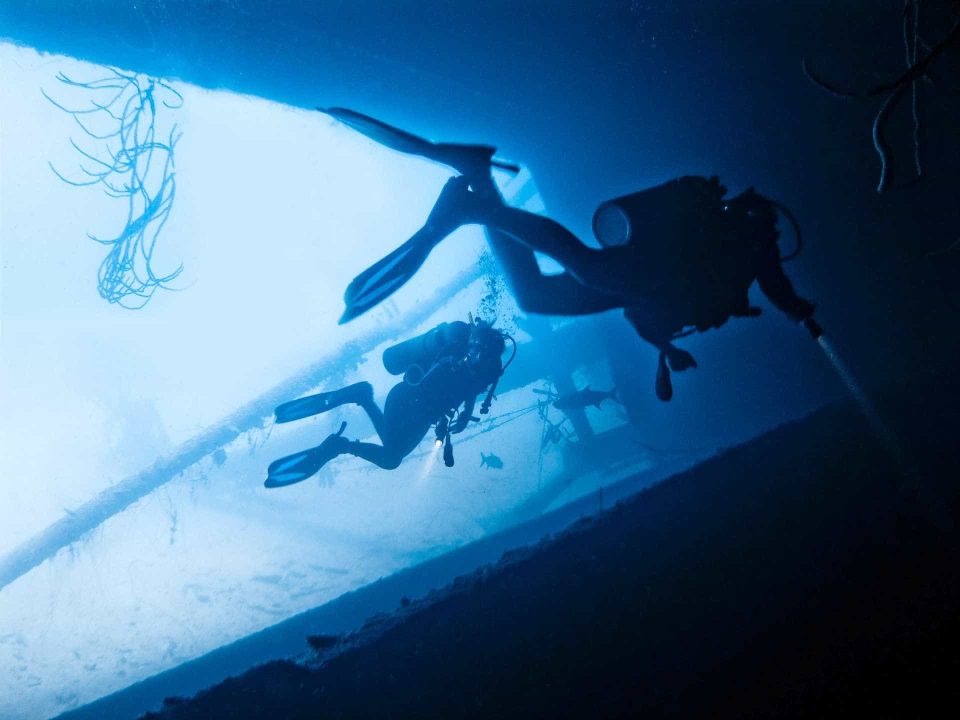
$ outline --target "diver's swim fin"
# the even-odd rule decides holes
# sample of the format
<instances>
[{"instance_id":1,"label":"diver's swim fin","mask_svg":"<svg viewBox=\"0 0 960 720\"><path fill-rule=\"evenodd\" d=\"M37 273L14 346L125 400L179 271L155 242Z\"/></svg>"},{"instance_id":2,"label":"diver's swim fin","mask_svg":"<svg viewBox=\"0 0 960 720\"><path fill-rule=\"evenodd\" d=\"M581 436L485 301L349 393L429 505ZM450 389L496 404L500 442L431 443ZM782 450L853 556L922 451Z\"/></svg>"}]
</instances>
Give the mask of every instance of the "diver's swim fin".
<instances>
[{"instance_id":1,"label":"diver's swim fin","mask_svg":"<svg viewBox=\"0 0 960 720\"><path fill-rule=\"evenodd\" d=\"M346 442L342 437L347 422L343 422L338 432L327 437L319 446L284 457L271 463L268 469L268 476L264 483L265 488L284 487L304 481L320 470L322 466L341 453Z\"/></svg>"},{"instance_id":2,"label":"diver's swim fin","mask_svg":"<svg viewBox=\"0 0 960 720\"><path fill-rule=\"evenodd\" d=\"M318 108L317 110L332 117L356 131L385 146L400 152L430 157L433 146L432 142L367 115L345 108Z\"/></svg>"},{"instance_id":3,"label":"diver's swim fin","mask_svg":"<svg viewBox=\"0 0 960 720\"><path fill-rule=\"evenodd\" d=\"M468 177L458 176L447 181L425 226L402 245L358 275L347 287L344 297L346 308L338 323L343 324L364 313L384 300L410 280L423 264L436 244L467 220L463 212L463 200L471 197L468 188Z\"/></svg>"},{"instance_id":4,"label":"diver's swim fin","mask_svg":"<svg viewBox=\"0 0 960 720\"><path fill-rule=\"evenodd\" d=\"M454 168L463 175L472 176L478 172L488 173L491 165L517 174L521 170L518 166L491 158L496 148L483 145L464 145L432 142L367 115L345 108L317 108L317 109L380 144L403 153L418 155Z\"/></svg>"},{"instance_id":5,"label":"diver's swim fin","mask_svg":"<svg viewBox=\"0 0 960 720\"><path fill-rule=\"evenodd\" d=\"M337 390L311 395L281 404L275 410L275 422L279 424L290 422L322 413L348 403L358 403L367 398L372 399L372 388L368 382L359 382Z\"/></svg>"},{"instance_id":6,"label":"diver's swim fin","mask_svg":"<svg viewBox=\"0 0 960 720\"><path fill-rule=\"evenodd\" d=\"M339 320L339 324L344 324L364 313L383 301L408 281L413 276L426 260L435 244L418 234L354 278L345 291L344 300L346 307L343 314Z\"/></svg>"},{"instance_id":7,"label":"diver's swim fin","mask_svg":"<svg viewBox=\"0 0 960 720\"><path fill-rule=\"evenodd\" d=\"M326 411L329 407L329 393L319 393L284 403L275 408L275 423L281 423L290 422L315 415Z\"/></svg>"}]
</instances>

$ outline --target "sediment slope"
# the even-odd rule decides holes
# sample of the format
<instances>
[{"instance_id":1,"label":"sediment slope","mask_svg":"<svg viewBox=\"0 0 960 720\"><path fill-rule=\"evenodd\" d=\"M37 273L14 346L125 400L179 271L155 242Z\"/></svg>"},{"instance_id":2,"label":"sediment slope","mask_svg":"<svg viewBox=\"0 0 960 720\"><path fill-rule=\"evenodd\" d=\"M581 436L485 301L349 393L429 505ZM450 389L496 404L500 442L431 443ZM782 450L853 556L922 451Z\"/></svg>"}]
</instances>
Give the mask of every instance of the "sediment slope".
<instances>
[{"instance_id":1,"label":"sediment slope","mask_svg":"<svg viewBox=\"0 0 960 720\"><path fill-rule=\"evenodd\" d=\"M905 452L918 462L922 476L908 478L854 406L835 406L736 448L535 546L518 552L370 625L307 662L276 661L227 681L190 700L170 699L150 720L194 718L457 717L627 717L639 712L691 716L818 716L849 712L882 717L918 717L937 703L956 710L960 596L960 557L952 524L958 516L955 388L941 388L921 404L912 395L884 405Z\"/></svg>"}]
</instances>

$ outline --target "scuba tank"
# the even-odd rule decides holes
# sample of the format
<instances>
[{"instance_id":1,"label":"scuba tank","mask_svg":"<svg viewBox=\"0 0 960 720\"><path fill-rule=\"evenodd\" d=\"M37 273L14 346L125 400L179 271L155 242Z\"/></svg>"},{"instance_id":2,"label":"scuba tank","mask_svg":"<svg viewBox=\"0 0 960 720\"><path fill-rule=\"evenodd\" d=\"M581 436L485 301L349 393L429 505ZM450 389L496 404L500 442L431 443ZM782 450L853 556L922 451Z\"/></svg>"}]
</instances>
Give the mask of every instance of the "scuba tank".
<instances>
[{"instance_id":1,"label":"scuba tank","mask_svg":"<svg viewBox=\"0 0 960 720\"><path fill-rule=\"evenodd\" d=\"M391 375L402 375L415 366L422 368L429 368L445 348L452 345L462 344L465 349L469 338L470 326L463 322L457 321L450 323L442 323L425 333L394 345L384 350L382 360L385 368Z\"/></svg>"},{"instance_id":2,"label":"scuba tank","mask_svg":"<svg viewBox=\"0 0 960 720\"><path fill-rule=\"evenodd\" d=\"M684 244L681 239L696 240L714 219L723 218L723 196L727 192L716 177L685 176L666 183L602 203L593 214L592 227L597 240L606 248L633 244L645 255L648 262L658 263L662 267L675 259L678 246Z\"/></svg>"}]
</instances>

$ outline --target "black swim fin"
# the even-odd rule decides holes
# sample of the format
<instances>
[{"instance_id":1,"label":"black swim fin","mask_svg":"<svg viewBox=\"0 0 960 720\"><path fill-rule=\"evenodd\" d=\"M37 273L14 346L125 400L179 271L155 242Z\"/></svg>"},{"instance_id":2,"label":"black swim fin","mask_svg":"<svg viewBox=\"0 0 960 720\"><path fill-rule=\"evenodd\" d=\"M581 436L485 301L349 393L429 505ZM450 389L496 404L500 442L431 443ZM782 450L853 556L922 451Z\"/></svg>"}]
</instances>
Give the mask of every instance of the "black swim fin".
<instances>
[{"instance_id":1,"label":"black swim fin","mask_svg":"<svg viewBox=\"0 0 960 720\"><path fill-rule=\"evenodd\" d=\"M472 177L477 173L488 173L491 165L517 174L521 168L515 165L491 158L495 150L492 146L442 143L435 143L415 135L372 117L350 109L334 107L317 109L376 142L397 151L420 156L452 167L463 175Z\"/></svg>"},{"instance_id":2,"label":"black swim fin","mask_svg":"<svg viewBox=\"0 0 960 720\"><path fill-rule=\"evenodd\" d=\"M319 414L348 403L359 403L366 398L372 399L372 388L368 382L359 382L337 390L311 395L281 404L275 410L275 423L286 423Z\"/></svg>"},{"instance_id":3,"label":"black swim fin","mask_svg":"<svg viewBox=\"0 0 960 720\"><path fill-rule=\"evenodd\" d=\"M346 108L317 108L317 110L332 117L356 131L385 146L400 152L430 157L434 143L369 116Z\"/></svg>"},{"instance_id":4,"label":"black swim fin","mask_svg":"<svg viewBox=\"0 0 960 720\"><path fill-rule=\"evenodd\" d=\"M410 280L426 260L438 240L418 234L358 275L347 287L344 297L346 307L338 323L344 324L366 312L384 300Z\"/></svg>"},{"instance_id":5,"label":"black swim fin","mask_svg":"<svg viewBox=\"0 0 960 720\"><path fill-rule=\"evenodd\" d=\"M268 476L264 483L265 488L284 487L304 481L320 470L322 466L343 452L343 446L347 441L342 438L347 422L343 422L338 432L327 437L319 446L284 457L271 463L268 469Z\"/></svg>"},{"instance_id":6,"label":"black swim fin","mask_svg":"<svg viewBox=\"0 0 960 720\"><path fill-rule=\"evenodd\" d=\"M275 408L275 423L287 423L321 413L328 409L328 393L320 393L284 403Z\"/></svg>"},{"instance_id":7,"label":"black swim fin","mask_svg":"<svg viewBox=\"0 0 960 720\"><path fill-rule=\"evenodd\" d=\"M444 238L469 219L464 214L464 201L473 197L468 188L468 179L463 176L456 176L447 181L424 227L402 245L361 273L347 287L344 297L346 308L338 323L344 324L379 304L413 277L426 260L433 248Z\"/></svg>"}]
</instances>

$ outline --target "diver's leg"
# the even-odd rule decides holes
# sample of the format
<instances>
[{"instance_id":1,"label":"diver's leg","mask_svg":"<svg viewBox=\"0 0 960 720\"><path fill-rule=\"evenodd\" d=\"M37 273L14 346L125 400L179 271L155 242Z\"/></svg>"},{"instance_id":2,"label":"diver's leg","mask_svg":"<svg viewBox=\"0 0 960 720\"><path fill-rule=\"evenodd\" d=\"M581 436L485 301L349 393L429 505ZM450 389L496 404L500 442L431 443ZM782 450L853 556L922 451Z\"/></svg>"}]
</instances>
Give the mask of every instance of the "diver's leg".
<instances>
[{"instance_id":1,"label":"diver's leg","mask_svg":"<svg viewBox=\"0 0 960 720\"><path fill-rule=\"evenodd\" d=\"M478 203L474 208L471 219L491 229L500 231L506 239L519 243L531 251L539 252L556 260L577 282L612 294L627 289L613 277L605 251L591 248L583 244L577 237L561 224L547 217L502 204Z\"/></svg>"},{"instance_id":2,"label":"diver's leg","mask_svg":"<svg viewBox=\"0 0 960 720\"><path fill-rule=\"evenodd\" d=\"M384 419L384 414L374 401L371 387L371 393L366 397L357 403L367 414L378 436L384 437L386 430Z\"/></svg>"},{"instance_id":3,"label":"diver's leg","mask_svg":"<svg viewBox=\"0 0 960 720\"><path fill-rule=\"evenodd\" d=\"M356 441L348 443L343 452L354 455L385 469L395 469L408 454L420 443L432 424L437 418L429 417L429 413L421 406L419 389L402 381L392 389L388 396L382 413L373 405L380 417L374 423L383 445Z\"/></svg>"},{"instance_id":4,"label":"diver's leg","mask_svg":"<svg viewBox=\"0 0 960 720\"><path fill-rule=\"evenodd\" d=\"M438 201L431 216L436 224L446 227L477 223L500 231L529 249L548 255L560 263L580 282L585 282L587 276L596 277L600 268L592 267L603 257L603 251L587 247L572 233L559 223L549 218L506 205L487 168L487 172L480 172L451 180Z\"/></svg>"},{"instance_id":5,"label":"diver's leg","mask_svg":"<svg viewBox=\"0 0 960 720\"><path fill-rule=\"evenodd\" d=\"M478 223L501 233L500 241L521 243L528 251L545 254L560 263L575 281L601 293L624 298L641 297L659 284L659 278L646 277L646 268L616 262L616 258L607 250L592 248L586 245L563 225L551 218L506 205L491 179L488 175L469 177L469 184L473 191L469 192L462 186L451 192L449 200L452 215L459 211L461 224ZM507 250L509 259L524 266L527 271L532 270L531 258L524 258Z\"/></svg>"},{"instance_id":6,"label":"diver's leg","mask_svg":"<svg viewBox=\"0 0 960 720\"><path fill-rule=\"evenodd\" d=\"M378 466L383 469L390 470L396 469L400 464L404 456L399 455L389 450L383 446L365 442L355 441L349 444L347 452L366 461Z\"/></svg>"},{"instance_id":7,"label":"diver's leg","mask_svg":"<svg viewBox=\"0 0 960 720\"><path fill-rule=\"evenodd\" d=\"M566 316L591 314L622 306L620 299L615 295L600 292L583 284L567 272L548 276L543 274L531 248L495 228L486 227L486 234L491 251L504 273L511 291L521 309L526 312ZM489 172L469 177L471 189L485 202L504 205L504 201Z\"/></svg>"},{"instance_id":8,"label":"diver's leg","mask_svg":"<svg viewBox=\"0 0 960 720\"><path fill-rule=\"evenodd\" d=\"M494 250L509 258L504 267L508 272L515 263L520 266L513 276L519 278L529 274L522 286L526 295L541 306L552 293L567 298L570 285L582 281L573 270L561 280L543 280L532 250L548 251L562 246L570 252L554 252L558 261L579 266L600 253L587 247L558 223L546 218L519 210L510 214L488 173L475 177L459 176L448 180L426 222L412 237L391 253L368 268L351 281L343 297L347 306L340 323L349 321L382 302L414 275L437 244L461 225L491 221L503 210L507 212L504 218L517 217L521 222L508 223L514 231L522 230L547 237L556 236L564 239L542 242L527 242L499 232ZM589 311L594 312L618 305L612 300L606 298L603 302L591 302ZM560 308L551 310L548 303L540 312L564 313ZM517 250L510 248L510 244L517 245Z\"/></svg>"},{"instance_id":9,"label":"diver's leg","mask_svg":"<svg viewBox=\"0 0 960 720\"><path fill-rule=\"evenodd\" d=\"M433 248L448 235L464 224L480 224L499 232L500 256L508 256L507 271L513 263L520 266L514 277L529 273L530 287L517 283L528 307L539 306L538 312L561 314L586 314L624 305L623 299L639 299L661 284L661 280L650 275L648 269L629 262L617 262L625 256L586 246L572 233L559 223L549 218L505 205L497 192L488 192L492 181L459 175L448 181L425 225L405 243L356 277L345 291L346 309L339 322L347 322L374 307L407 282L422 265ZM567 277L538 280L540 272L531 273L536 262L530 253L535 251L550 256L565 268ZM573 281L591 290L572 302L571 286ZM509 242L521 244L529 252L525 256L504 249ZM562 309L546 299L553 293L569 302Z\"/></svg>"},{"instance_id":10,"label":"diver's leg","mask_svg":"<svg viewBox=\"0 0 960 720\"><path fill-rule=\"evenodd\" d=\"M349 455L353 455L386 470L396 470L405 457L411 453L427 433L430 428L430 422L416 432L416 442L403 444L390 444L378 445L374 443L361 442L356 440L347 444L343 452Z\"/></svg>"},{"instance_id":11,"label":"diver's leg","mask_svg":"<svg viewBox=\"0 0 960 720\"><path fill-rule=\"evenodd\" d=\"M487 235L492 254L503 271L512 294L523 312L552 315L573 316L592 314L622 306L623 302L618 296L600 292L584 285L566 272L549 276L542 273L532 250L497 230L487 229Z\"/></svg>"}]
</instances>

